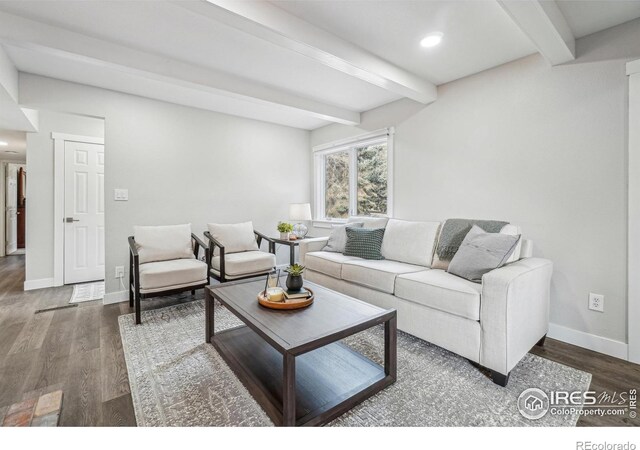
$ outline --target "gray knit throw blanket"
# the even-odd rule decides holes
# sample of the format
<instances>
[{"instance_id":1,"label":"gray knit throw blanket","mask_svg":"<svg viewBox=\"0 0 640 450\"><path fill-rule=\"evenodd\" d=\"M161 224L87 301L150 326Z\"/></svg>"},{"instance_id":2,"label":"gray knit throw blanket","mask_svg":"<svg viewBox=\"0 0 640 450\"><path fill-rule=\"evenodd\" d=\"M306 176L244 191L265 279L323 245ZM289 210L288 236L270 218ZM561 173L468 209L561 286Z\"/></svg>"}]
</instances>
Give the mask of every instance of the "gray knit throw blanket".
<instances>
[{"instance_id":1,"label":"gray knit throw blanket","mask_svg":"<svg viewBox=\"0 0 640 450\"><path fill-rule=\"evenodd\" d=\"M450 261L456 253L467 234L471 229L473 225L477 225L485 231L491 233L497 233L510 222L487 220L459 219L448 219L444 223L438 244L437 250L437 254L440 260Z\"/></svg>"}]
</instances>

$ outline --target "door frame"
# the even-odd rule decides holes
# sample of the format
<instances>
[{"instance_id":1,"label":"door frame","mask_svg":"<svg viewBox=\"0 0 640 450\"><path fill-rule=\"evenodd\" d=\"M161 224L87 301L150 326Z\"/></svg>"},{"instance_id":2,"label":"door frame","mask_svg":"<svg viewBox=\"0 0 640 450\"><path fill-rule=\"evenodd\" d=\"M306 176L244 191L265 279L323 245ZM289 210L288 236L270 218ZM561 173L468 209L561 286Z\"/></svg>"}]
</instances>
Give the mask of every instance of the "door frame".
<instances>
[{"instance_id":1,"label":"door frame","mask_svg":"<svg viewBox=\"0 0 640 450\"><path fill-rule=\"evenodd\" d=\"M627 257L628 259L627 274L628 361L640 364L640 305L640 281L637 276L631 275L640 273L640 127L633 127L631 123L640 123L640 89L632 89L631 82L631 76L640 77L640 59L626 64L626 73L629 77L629 121L627 126L628 132L628 239Z\"/></svg>"},{"instance_id":2,"label":"door frame","mask_svg":"<svg viewBox=\"0 0 640 450\"><path fill-rule=\"evenodd\" d=\"M60 286L64 285L64 204L65 170L65 142L77 142L104 145L104 138L52 132L51 136L54 142L54 215L53 219L54 223L54 286Z\"/></svg>"}]
</instances>

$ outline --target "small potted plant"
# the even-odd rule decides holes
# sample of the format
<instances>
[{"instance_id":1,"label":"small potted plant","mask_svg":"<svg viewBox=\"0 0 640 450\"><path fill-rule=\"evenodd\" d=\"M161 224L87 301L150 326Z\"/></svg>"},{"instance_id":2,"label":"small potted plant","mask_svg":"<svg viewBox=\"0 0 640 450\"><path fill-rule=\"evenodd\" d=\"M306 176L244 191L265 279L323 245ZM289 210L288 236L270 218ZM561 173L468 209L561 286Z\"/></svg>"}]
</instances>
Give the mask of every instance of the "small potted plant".
<instances>
[{"instance_id":1,"label":"small potted plant","mask_svg":"<svg viewBox=\"0 0 640 450\"><path fill-rule=\"evenodd\" d=\"M303 279L302 275L305 269L306 268L298 263L291 265L285 270L288 274L286 281L286 285L288 290L295 291L302 289L303 285Z\"/></svg>"},{"instance_id":2,"label":"small potted plant","mask_svg":"<svg viewBox=\"0 0 640 450\"><path fill-rule=\"evenodd\" d=\"M285 222L279 222L277 228L277 229L280 234L280 239L284 239L287 240L289 239L289 235L293 230L293 225L289 223Z\"/></svg>"}]
</instances>

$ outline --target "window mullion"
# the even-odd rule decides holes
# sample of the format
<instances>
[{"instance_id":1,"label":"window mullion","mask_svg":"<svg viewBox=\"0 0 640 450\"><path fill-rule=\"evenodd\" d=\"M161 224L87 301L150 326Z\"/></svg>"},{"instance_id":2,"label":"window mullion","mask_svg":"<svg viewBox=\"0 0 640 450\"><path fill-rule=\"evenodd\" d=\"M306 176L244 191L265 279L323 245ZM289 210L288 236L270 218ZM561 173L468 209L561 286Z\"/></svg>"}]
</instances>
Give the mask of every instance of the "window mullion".
<instances>
[{"instance_id":1,"label":"window mullion","mask_svg":"<svg viewBox=\"0 0 640 450\"><path fill-rule=\"evenodd\" d=\"M349 150L350 161L349 168L349 199L350 207L349 216L357 216L357 178L358 174L357 159L357 151L355 147L351 147Z\"/></svg>"}]
</instances>

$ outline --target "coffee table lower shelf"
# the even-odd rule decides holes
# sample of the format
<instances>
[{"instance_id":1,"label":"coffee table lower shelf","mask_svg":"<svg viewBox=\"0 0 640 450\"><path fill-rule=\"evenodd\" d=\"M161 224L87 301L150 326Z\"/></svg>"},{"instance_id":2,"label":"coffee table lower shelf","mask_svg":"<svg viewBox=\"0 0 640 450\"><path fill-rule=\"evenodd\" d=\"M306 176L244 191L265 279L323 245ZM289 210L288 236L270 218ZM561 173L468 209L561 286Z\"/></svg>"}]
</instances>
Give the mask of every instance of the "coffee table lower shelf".
<instances>
[{"instance_id":1,"label":"coffee table lower shelf","mask_svg":"<svg viewBox=\"0 0 640 450\"><path fill-rule=\"evenodd\" d=\"M339 342L335 342L295 357L294 368L290 374L295 381L295 426L324 425L395 381L395 377L385 374L384 368L343 344ZM215 333L211 342L241 381L266 412L276 425L293 425L283 418L284 380L286 368L284 362L285 357L247 326L241 326L236 328ZM294 422L291 416L288 421Z\"/></svg>"}]
</instances>

